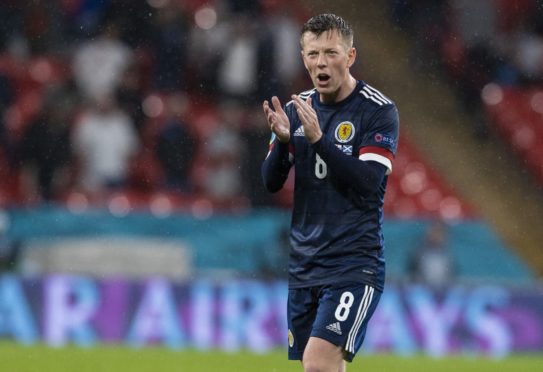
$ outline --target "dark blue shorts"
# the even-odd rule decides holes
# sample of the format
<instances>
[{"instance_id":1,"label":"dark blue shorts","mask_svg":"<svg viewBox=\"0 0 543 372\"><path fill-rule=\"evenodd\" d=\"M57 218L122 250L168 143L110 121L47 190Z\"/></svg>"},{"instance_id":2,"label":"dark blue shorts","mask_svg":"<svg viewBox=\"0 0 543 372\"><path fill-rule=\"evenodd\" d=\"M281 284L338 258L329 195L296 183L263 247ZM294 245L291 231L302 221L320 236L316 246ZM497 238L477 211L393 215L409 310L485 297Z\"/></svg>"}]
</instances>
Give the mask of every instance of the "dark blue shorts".
<instances>
[{"instance_id":1,"label":"dark blue shorts","mask_svg":"<svg viewBox=\"0 0 543 372\"><path fill-rule=\"evenodd\" d=\"M310 337L317 337L328 341L335 345L343 347L344 359L350 362L362 344L364 339L368 322L375 310L379 301L381 293L368 285L357 283L343 283L338 284L296 289L289 289L287 314L289 331L288 336L289 348L288 359L297 360L302 360L304 350Z\"/></svg>"}]
</instances>

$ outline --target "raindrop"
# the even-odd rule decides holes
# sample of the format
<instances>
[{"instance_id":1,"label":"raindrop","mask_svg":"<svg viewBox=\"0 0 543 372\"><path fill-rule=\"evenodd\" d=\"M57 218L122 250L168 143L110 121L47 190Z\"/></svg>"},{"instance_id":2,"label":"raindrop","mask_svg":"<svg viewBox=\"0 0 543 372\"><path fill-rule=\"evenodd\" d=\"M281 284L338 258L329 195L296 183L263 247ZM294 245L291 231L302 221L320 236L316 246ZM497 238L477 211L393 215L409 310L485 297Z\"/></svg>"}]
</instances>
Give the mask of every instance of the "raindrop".
<instances>
[{"instance_id":1,"label":"raindrop","mask_svg":"<svg viewBox=\"0 0 543 372\"><path fill-rule=\"evenodd\" d=\"M209 219L213 214L213 206L211 202L209 200L205 199L198 199L193 203L191 208L192 214L196 219L202 220Z\"/></svg>"},{"instance_id":2,"label":"raindrop","mask_svg":"<svg viewBox=\"0 0 543 372\"><path fill-rule=\"evenodd\" d=\"M217 21L217 14L214 8L207 6L199 9L195 12L194 17L195 22L198 27L204 30L210 30L216 25Z\"/></svg>"},{"instance_id":3,"label":"raindrop","mask_svg":"<svg viewBox=\"0 0 543 372\"><path fill-rule=\"evenodd\" d=\"M524 149L528 149L534 145L535 141L535 134L532 128L525 125L523 125L514 132L513 137L513 142L515 146Z\"/></svg>"},{"instance_id":4,"label":"raindrop","mask_svg":"<svg viewBox=\"0 0 543 372\"><path fill-rule=\"evenodd\" d=\"M420 196L420 200L421 204L426 210L431 211L436 211L439 207L439 206L442 196L441 192L437 189L431 189L425 190Z\"/></svg>"},{"instance_id":5,"label":"raindrop","mask_svg":"<svg viewBox=\"0 0 543 372\"><path fill-rule=\"evenodd\" d=\"M145 115L151 118L155 118L161 115L163 111L164 107L164 103L162 99L157 95L150 95L145 98L142 104L143 111Z\"/></svg>"},{"instance_id":6,"label":"raindrop","mask_svg":"<svg viewBox=\"0 0 543 372\"><path fill-rule=\"evenodd\" d=\"M543 114L543 91L542 93L541 91L536 93L532 96L530 101L531 107L534 111L540 114Z\"/></svg>"},{"instance_id":7,"label":"raindrop","mask_svg":"<svg viewBox=\"0 0 543 372\"><path fill-rule=\"evenodd\" d=\"M441 215L444 219L449 220L455 220L460 218L462 213L462 209L459 200L454 197L450 196L443 199L440 204L439 209Z\"/></svg>"},{"instance_id":8,"label":"raindrop","mask_svg":"<svg viewBox=\"0 0 543 372\"><path fill-rule=\"evenodd\" d=\"M172 204L168 197L160 194L152 198L150 205L150 209L152 214L159 218L165 218L171 215L173 208Z\"/></svg>"},{"instance_id":9,"label":"raindrop","mask_svg":"<svg viewBox=\"0 0 543 372\"><path fill-rule=\"evenodd\" d=\"M169 4L169 0L147 0L148 5L154 8L159 9L164 7Z\"/></svg>"},{"instance_id":10,"label":"raindrop","mask_svg":"<svg viewBox=\"0 0 543 372\"><path fill-rule=\"evenodd\" d=\"M483 87L481 92L481 96L484 102L488 105L496 105L502 102L503 98L503 92L502 88L498 85L494 83L489 83Z\"/></svg>"},{"instance_id":11,"label":"raindrop","mask_svg":"<svg viewBox=\"0 0 543 372\"><path fill-rule=\"evenodd\" d=\"M87 198L84 194L76 192L72 192L69 196L66 204L69 211L74 214L80 214L84 213L87 209L89 205L89 202Z\"/></svg>"},{"instance_id":12,"label":"raindrop","mask_svg":"<svg viewBox=\"0 0 543 372\"><path fill-rule=\"evenodd\" d=\"M36 81L40 83L45 83L50 80L53 74L51 64L45 59L40 59L32 64L29 71L32 78Z\"/></svg>"},{"instance_id":13,"label":"raindrop","mask_svg":"<svg viewBox=\"0 0 543 372\"><path fill-rule=\"evenodd\" d=\"M130 203L127 197L123 195L115 195L109 200L108 208L112 215L119 217L124 217L129 214L130 210Z\"/></svg>"}]
</instances>

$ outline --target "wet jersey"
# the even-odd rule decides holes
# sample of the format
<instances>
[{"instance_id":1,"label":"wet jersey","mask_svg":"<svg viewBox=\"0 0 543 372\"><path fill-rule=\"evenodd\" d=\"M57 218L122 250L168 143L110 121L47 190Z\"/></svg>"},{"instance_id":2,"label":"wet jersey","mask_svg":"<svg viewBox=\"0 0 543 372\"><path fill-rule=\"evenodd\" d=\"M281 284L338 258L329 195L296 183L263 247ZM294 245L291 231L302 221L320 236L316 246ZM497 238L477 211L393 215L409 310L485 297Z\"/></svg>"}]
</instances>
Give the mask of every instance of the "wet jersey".
<instances>
[{"instance_id":1,"label":"wet jersey","mask_svg":"<svg viewBox=\"0 0 543 372\"><path fill-rule=\"evenodd\" d=\"M303 128L292 101L286 104L285 111L290 121L290 143L282 144L272 136L270 151L263 164L263 176L277 178L281 186L286 179L290 167L294 164L295 176L294 202L290 232L289 287L296 288L315 286L347 281L360 282L373 286L379 290L383 290L385 269L384 250L384 240L382 230L384 197L388 175L392 170L392 161L397 149L399 130L399 122L397 110L393 102L377 90L359 80L355 90L341 102L330 104L320 103L318 91L313 90L299 94L302 99L312 98L312 105L317 113L323 136L316 144L310 145L304 136ZM364 196L357 192L349 174L350 170L337 162L345 162L349 156L361 161L376 162L387 170L379 186L368 195ZM329 164L323 159L325 151L336 151L335 164Z\"/></svg>"}]
</instances>

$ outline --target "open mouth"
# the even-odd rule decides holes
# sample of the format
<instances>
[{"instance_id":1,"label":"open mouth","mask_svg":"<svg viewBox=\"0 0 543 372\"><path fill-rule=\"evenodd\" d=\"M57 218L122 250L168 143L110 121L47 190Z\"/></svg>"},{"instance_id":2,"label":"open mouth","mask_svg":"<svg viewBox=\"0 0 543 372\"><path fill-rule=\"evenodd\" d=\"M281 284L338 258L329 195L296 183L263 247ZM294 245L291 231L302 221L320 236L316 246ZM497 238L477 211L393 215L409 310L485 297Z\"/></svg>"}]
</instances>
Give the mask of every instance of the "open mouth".
<instances>
[{"instance_id":1,"label":"open mouth","mask_svg":"<svg viewBox=\"0 0 543 372\"><path fill-rule=\"evenodd\" d=\"M322 73L321 73L317 75L317 80L321 83L325 83L330 80L330 76L326 74Z\"/></svg>"}]
</instances>

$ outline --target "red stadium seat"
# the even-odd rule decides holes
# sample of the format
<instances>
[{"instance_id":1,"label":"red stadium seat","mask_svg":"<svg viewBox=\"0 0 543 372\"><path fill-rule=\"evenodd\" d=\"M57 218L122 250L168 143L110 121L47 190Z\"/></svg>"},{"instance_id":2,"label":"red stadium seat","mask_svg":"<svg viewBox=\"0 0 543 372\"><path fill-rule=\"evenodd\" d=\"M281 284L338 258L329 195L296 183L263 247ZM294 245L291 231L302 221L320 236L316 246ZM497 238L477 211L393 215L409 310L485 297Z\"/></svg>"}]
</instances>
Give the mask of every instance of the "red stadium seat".
<instances>
[{"instance_id":1,"label":"red stadium seat","mask_svg":"<svg viewBox=\"0 0 543 372\"><path fill-rule=\"evenodd\" d=\"M536 179L543 184L543 92L541 89L525 88L505 88L499 87L504 97L498 102L489 102L484 100L487 115L495 129L510 146L513 151L517 154Z\"/></svg>"},{"instance_id":2,"label":"red stadium seat","mask_svg":"<svg viewBox=\"0 0 543 372\"><path fill-rule=\"evenodd\" d=\"M386 196L385 213L388 217L406 218L425 217L432 217L448 219L458 219L470 217L474 214L472 207L462 200L449 188L435 171L425 162L423 158L405 136L402 136L396 158L393 164L393 171L389 177Z\"/></svg>"}]
</instances>

